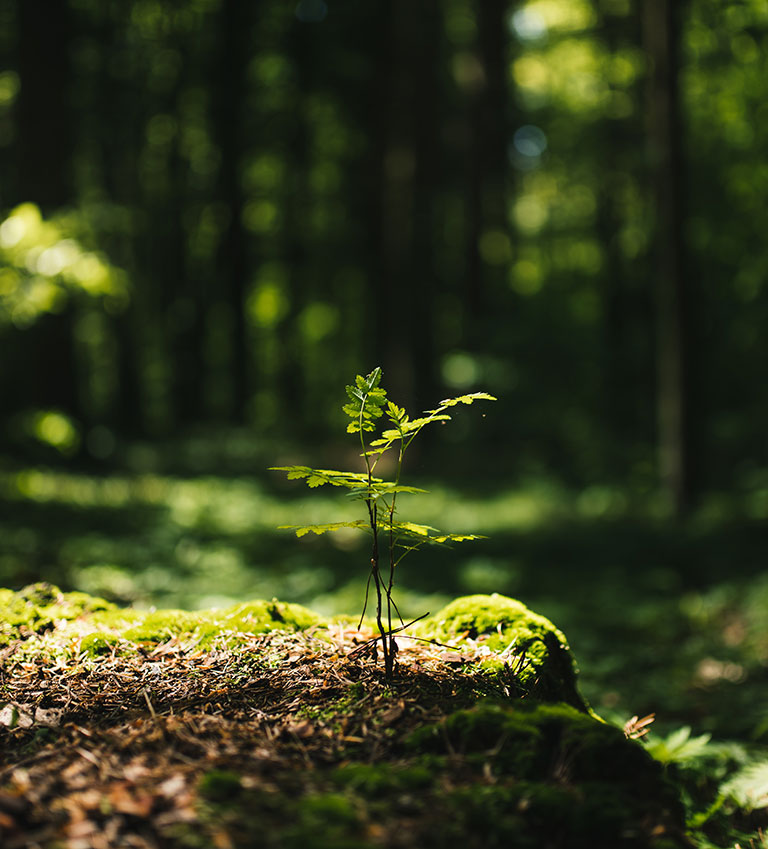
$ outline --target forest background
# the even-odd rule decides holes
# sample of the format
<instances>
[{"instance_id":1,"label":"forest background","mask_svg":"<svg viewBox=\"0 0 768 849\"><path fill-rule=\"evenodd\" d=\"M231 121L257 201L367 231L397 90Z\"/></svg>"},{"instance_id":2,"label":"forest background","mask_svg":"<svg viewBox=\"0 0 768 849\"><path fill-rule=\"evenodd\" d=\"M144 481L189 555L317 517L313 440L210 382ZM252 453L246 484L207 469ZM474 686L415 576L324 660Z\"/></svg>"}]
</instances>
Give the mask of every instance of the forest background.
<instances>
[{"instance_id":1,"label":"forest background","mask_svg":"<svg viewBox=\"0 0 768 849\"><path fill-rule=\"evenodd\" d=\"M604 711L662 711L662 720L759 740L768 736L768 713L757 693L768 663L768 583L764 578L768 500L768 336L768 206L768 5L762 0L485 0L240 2L233 0L98 2L91 0L0 0L0 584L16 588L39 578L135 604L206 606L273 595L326 610L358 610L365 576L365 546L354 534L296 541L276 525L345 519L351 508L331 494L312 498L265 471L271 465L355 466L355 442L343 440L344 383L380 364L390 396L414 414L448 396L481 389L500 398L481 416L469 411L425 440L406 475L432 489L411 515L450 531L487 533L489 540L406 564L400 580L404 612L421 613L460 593L504 591L552 616L571 638L589 697Z\"/></svg>"}]
</instances>

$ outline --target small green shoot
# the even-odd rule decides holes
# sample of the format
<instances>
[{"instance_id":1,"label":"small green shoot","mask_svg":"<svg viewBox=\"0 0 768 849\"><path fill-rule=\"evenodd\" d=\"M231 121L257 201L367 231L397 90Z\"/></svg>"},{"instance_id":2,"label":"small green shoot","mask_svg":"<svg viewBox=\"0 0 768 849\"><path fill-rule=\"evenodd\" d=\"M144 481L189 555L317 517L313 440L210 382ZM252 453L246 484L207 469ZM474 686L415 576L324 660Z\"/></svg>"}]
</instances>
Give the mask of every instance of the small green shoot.
<instances>
[{"instance_id":1,"label":"small green shoot","mask_svg":"<svg viewBox=\"0 0 768 849\"><path fill-rule=\"evenodd\" d=\"M426 490L400 483L405 453L419 433L429 424L448 421L451 417L446 411L459 404L470 405L479 400L497 400L488 393L478 392L444 400L434 409L425 411L420 417L411 419L406 410L388 399L386 390L381 386L382 370L377 367L366 376L357 375L354 384L346 386L348 400L342 409L350 419L346 432L358 435L364 467L361 473L312 468L304 466L271 467L273 471L284 471L289 479L303 479L311 489L328 484L348 489L348 495L365 504L365 518L356 521L300 526L280 526L292 528L299 537L309 533L319 534L350 528L364 530L371 535L370 568L361 618L365 615L371 581L376 595L376 620L383 653L386 677L392 678L397 648L394 634L406 626L392 597L397 569L405 555L426 545L442 545L481 538L477 535L444 533L430 526L399 520L397 516L398 494L403 493L421 493ZM394 480L386 481L374 474L381 458L390 450L397 453ZM396 614L401 626L393 629L393 618ZM380 435L376 436L383 419L384 425Z\"/></svg>"}]
</instances>

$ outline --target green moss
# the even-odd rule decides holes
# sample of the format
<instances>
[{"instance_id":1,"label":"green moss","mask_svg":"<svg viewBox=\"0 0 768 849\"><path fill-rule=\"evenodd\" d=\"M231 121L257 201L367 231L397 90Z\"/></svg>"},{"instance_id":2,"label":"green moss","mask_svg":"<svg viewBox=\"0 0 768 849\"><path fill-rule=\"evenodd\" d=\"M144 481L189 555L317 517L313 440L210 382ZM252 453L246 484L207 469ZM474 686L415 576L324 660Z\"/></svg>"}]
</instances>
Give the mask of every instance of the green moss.
<instances>
[{"instance_id":1,"label":"green moss","mask_svg":"<svg viewBox=\"0 0 768 849\"><path fill-rule=\"evenodd\" d=\"M223 626L238 631L247 631L253 633L264 633L275 630L304 630L320 622L320 616L298 604L273 601L269 602L265 601L257 601L241 604L223 611L216 621Z\"/></svg>"},{"instance_id":2,"label":"green moss","mask_svg":"<svg viewBox=\"0 0 768 849\"><path fill-rule=\"evenodd\" d=\"M406 741L407 748L414 751L438 753L447 752L467 757L470 761L478 760L473 755L479 755L482 761L488 752L494 752L494 764L506 772L520 776L529 774L539 753L541 733L527 715L492 704L484 704L471 709L456 711L438 725L425 726L412 733Z\"/></svg>"},{"instance_id":3,"label":"green moss","mask_svg":"<svg viewBox=\"0 0 768 849\"><path fill-rule=\"evenodd\" d=\"M178 610L160 610L148 612L142 615L134 626L126 629L122 632L122 637L126 640L137 643L158 643L165 642L175 636L194 633L201 624L207 624L207 618L199 614Z\"/></svg>"},{"instance_id":4,"label":"green moss","mask_svg":"<svg viewBox=\"0 0 768 849\"><path fill-rule=\"evenodd\" d=\"M366 763L348 763L339 767L333 774L333 780L337 785L350 788L367 798L374 798L383 794L421 790L432 785L435 780L434 769L423 763L418 763L406 765L383 763L370 764Z\"/></svg>"},{"instance_id":5,"label":"green moss","mask_svg":"<svg viewBox=\"0 0 768 849\"><path fill-rule=\"evenodd\" d=\"M201 796L213 802L224 803L236 800L242 790L241 777L236 773L226 770L213 769L209 771L202 776L199 782L198 789Z\"/></svg>"},{"instance_id":6,"label":"green moss","mask_svg":"<svg viewBox=\"0 0 768 849\"><path fill-rule=\"evenodd\" d=\"M80 652L92 657L110 653L118 643L117 639L114 635L102 632L94 632L82 638L80 644Z\"/></svg>"},{"instance_id":7,"label":"green moss","mask_svg":"<svg viewBox=\"0 0 768 849\"><path fill-rule=\"evenodd\" d=\"M57 587L48 583L38 583L26 587L17 592L5 589L0 590L0 645L6 645L15 640L22 639L51 630L58 622L69 622L94 612L115 609L114 605L102 599L78 592L64 593Z\"/></svg>"},{"instance_id":8,"label":"green moss","mask_svg":"<svg viewBox=\"0 0 768 849\"><path fill-rule=\"evenodd\" d=\"M486 667L492 672L505 662L514 670L522 688L542 701L565 702L587 712L588 708L577 690L575 665L565 637L548 619L531 611L519 601L498 594L469 596L458 598L433 616L414 626L412 634L444 642L451 641L459 645L462 639L478 641L494 653Z\"/></svg>"},{"instance_id":9,"label":"green moss","mask_svg":"<svg viewBox=\"0 0 768 849\"><path fill-rule=\"evenodd\" d=\"M602 781L623 781L629 773L634 781L656 786L662 775L661 768L638 743L626 739L619 729L597 721L566 704L551 705L521 702L513 705L486 703L452 713L439 723L418 728L405 739L406 750L413 752L451 753L472 759L472 755L481 755L484 762L490 763L498 775L511 775L520 779L543 778L560 762L573 782Z\"/></svg>"},{"instance_id":10,"label":"green moss","mask_svg":"<svg viewBox=\"0 0 768 849\"><path fill-rule=\"evenodd\" d=\"M629 847L647 849L682 845L683 812L676 791L665 779L660 767L637 742L626 739L620 730L596 720L567 704L518 703L514 704L482 704L450 714L439 724L418 729L406 739L405 748L418 762L424 753L442 753L454 770L470 770L473 776L449 790L439 805L428 804L435 814L433 842L426 845L443 846L465 834L473 834L472 845L487 847L517 846L522 847ZM648 832L649 821L658 824L657 838Z\"/></svg>"},{"instance_id":11,"label":"green moss","mask_svg":"<svg viewBox=\"0 0 768 849\"><path fill-rule=\"evenodd\" d=\"M264 633L276 630L303 630L321 621L319 616L299 605L274 601L256 601L221 610L200 611L166 610L145 611L122 609L104 600L79 592L63 592L53 584L41 583L32 585L17 592L0 588L0 647L16 640L42 640L48 653L70 653L77 649L79 637L79 651L93 657L111 651L118 643L121 651L130 651L132 646L165 642L173 637L188 638L203 647L225 640L236 642L241 633ZM25 650L35 650L31 642Z\"/></svg>"}]
</instances>

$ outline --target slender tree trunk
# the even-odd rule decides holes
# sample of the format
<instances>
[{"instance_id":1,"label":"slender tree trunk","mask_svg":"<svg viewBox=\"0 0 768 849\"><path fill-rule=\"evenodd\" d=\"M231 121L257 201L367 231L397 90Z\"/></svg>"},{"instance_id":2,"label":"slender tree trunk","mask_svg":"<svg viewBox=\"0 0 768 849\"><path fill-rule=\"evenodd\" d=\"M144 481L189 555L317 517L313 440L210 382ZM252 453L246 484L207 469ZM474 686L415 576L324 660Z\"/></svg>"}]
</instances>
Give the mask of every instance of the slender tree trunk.
<instances>
[{"instance_id":1,"label":"slender tree trunk","mask_svg":"<svg viewBox=\"0 0 768 849\"><path fill-rule=\"evenodd\" d=\"M683 226L685 217L683 183L682 119L679 100L680 26L683 5L677 0L646 0L644 21L646 49L651 63L648 91L648 151L655 206L657 341L657 398L659 465L660 478L677 517L683 516L690 508L694 494L690 450L689 297Z\"/></svg>"}]
</instances>

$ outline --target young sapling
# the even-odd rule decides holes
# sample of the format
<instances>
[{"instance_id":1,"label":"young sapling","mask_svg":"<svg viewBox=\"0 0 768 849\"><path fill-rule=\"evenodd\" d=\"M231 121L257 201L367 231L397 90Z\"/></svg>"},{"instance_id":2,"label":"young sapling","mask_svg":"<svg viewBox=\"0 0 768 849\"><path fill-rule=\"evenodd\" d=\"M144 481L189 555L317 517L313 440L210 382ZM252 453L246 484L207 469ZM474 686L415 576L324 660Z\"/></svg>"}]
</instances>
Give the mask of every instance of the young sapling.
<instances>
[{"instance_id":1,"label":"young sapling","mask_svg":"<svg viewBox=\"0 0 768 849\"><path fill-rule=\"evenodd\" d=\"M370 567L361 620L365 615L371 581L376 595L376 621L383 654L386 678L393 676L397 647L394 637L405 625L393 597L397 568L405 555L426 545L442 545L481 538L474 534L447 534L429 526L399 520L397 514L399 493L422 493L426 490L401 483L405 453L421 430L431 423L448 421L452 417L445 411L460 404L469 405L479 400L497 400L486 392L477 392L441 401L435 409L425 411L421 417L411 419L405 410L387 398L386 390L381 385L382 371L378 366L366 376L357 375L354 384L346 386L348 400L342 410L350 418L346 432L358 435L364 467L362 472L339 471L298 466L272 467L272 470L286 472L288 479L303 479L311 489L327 484L347 488L350 496L365 504L365 518L353 521L282 527L293 529L299 537L309 533L321 534L346 528L355 528L368 532L371 537ZM397 455L393 480L385 480L374 475L381 458L391 450ZM379 428L381 418L385 420L384 429L377 438L371 438ZM393 615L399 619L401 627L393 628Z\"/></svg>"}]
</instances>

